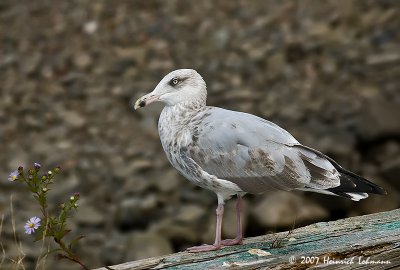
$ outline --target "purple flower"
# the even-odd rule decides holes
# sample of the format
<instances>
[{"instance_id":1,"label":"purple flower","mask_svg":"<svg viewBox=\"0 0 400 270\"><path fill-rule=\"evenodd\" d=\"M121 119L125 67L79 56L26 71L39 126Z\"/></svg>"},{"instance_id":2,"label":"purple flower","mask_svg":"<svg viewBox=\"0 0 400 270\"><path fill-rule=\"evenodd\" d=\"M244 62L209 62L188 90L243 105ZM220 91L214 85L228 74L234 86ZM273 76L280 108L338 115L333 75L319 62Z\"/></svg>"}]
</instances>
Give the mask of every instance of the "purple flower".
<instances>
[{"instance_id":1,"label":"purple flower","mask_svg":"<svg viewBox=\"0 0 400 270\"><path fill-rule=\"evenodd\" d=\"M16 171L11 172L8 178L9 181L14 181L18 179L19 174L18 170L14 170Z\"/></svg>"},{"instance_id":2,"label":"purple flower","mask_svg":"<svg viewBox=\"0 0 400 270\"><path fill-rule=\"evenodd\" d=\"M40 163L36 163L35 161L34 166L36 170L39 170L41 168L41 164Z\"/></svg>"},{"instance_id":3,"label":"purple flower","mask_svg":"<svg viewBox=\"0 0 400 270\"><path fill-rule=\"evenodd\" d=\"M41 219L35 216L35 217L30 218L27 222L24 227L25 229L25 233L28 234L32 234L40 225L40 223Z\"/></svg>"}]
</instances>

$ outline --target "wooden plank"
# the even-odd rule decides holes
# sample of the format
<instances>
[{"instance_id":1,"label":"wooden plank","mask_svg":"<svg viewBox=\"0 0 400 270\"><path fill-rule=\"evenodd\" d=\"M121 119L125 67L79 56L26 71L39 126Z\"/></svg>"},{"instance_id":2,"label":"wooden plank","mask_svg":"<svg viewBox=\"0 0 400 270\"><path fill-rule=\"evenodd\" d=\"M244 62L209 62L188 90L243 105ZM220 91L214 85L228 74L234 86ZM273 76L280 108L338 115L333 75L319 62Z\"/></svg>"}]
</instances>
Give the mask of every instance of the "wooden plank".
<instances>
[{"instance_id":1,"label":"wooden plank","mask_svg":"<svg viewBox=\"0 0 400 270\"><path fill-rule=\"evenodd\" d=\"M284 232L245 239L244 244L240 246L225 247L217 251L201 253L195 253L181 252L169 255L135 261L108 267L114 270L153 269L260 269L310 269L314 268L323 269L400 269L400 209L391 211L328 222L321 222L293 230L287 238L288 232ZM277 239L282 242L280 247L271 248L272 243ZM100 268L97 270L106 270L106 268Z\"/></svg>"}]
</instances>

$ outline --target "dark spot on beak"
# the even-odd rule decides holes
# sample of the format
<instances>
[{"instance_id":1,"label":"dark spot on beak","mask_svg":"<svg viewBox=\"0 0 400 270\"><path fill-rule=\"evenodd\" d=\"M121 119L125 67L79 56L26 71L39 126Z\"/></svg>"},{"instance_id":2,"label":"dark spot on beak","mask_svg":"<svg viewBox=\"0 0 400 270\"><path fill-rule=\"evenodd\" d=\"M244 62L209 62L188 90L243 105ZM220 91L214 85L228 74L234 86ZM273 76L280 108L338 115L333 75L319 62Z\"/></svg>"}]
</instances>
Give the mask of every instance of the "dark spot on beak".
<instances>
[{"instance_id":1,"label":"dark spot on beak","mask_svg":"<svg viewBox=\"0 0 400 270\"><path fill-rule=\"evenodd\" d=\"M146 103L143 99L139 104L140 107L145 107Z\"/></svg>"}]
</instances>

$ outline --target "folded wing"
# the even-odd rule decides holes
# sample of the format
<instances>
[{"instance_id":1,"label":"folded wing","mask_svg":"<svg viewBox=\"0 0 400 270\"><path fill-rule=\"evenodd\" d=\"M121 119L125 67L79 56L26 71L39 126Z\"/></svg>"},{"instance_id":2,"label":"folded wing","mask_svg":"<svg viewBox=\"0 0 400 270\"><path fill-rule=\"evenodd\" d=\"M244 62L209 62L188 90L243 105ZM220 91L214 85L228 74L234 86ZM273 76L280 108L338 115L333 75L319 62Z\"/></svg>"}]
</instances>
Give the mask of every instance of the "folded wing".
<instances>
[{"instance_id":1,"label":"folded wing","mask_svg":"<svg viewBox=\"0 0 400 270\"><path fill-rule=\"evenodd\" d=\"M235 183L244 191L250 193L260 193L278 190L287 190L307 188L323 190L338 187L340 183L340 174L328 159L315 153L307 148L301 148L299 142L285 130L268 121L253 115L216 108L215 108L194 127L193 133L196 138L189 147L188 154L204 171L221 179L227 180Z\"/></svg>"}]
</instances>

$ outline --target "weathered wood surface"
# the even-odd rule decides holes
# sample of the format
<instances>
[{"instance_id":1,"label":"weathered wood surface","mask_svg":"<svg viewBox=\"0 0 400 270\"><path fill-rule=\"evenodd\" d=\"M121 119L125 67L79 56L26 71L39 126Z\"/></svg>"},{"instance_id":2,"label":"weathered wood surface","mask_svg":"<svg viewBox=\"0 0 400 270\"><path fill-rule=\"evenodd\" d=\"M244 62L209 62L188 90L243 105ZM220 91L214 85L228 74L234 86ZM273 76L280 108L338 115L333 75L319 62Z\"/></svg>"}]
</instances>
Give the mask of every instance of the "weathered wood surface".
<instances>
[{"instance_id":1,"label":"weathered wood surface","mask_svg":"<svg viewBox=\"0 0 400 270\"><path fill-rule=\"evenodd\" d=\"M330 222L321 222L293 230L288 238L285 232L246 239L242 246L225 247L218 251L194 254L186 252L181 252L174 254L125 263L108 267L114 270L149 269L289 269L400 269L400 209L392 211L356 217ZM276 248L271 248L271 244L277 237L280 239L284 238L282 247ZM302 257L314 258L312 263L307 259L307 263L303 262ZM341 264L325 263L328 256L330 260Z\"/></svg>"}]
</instances>

